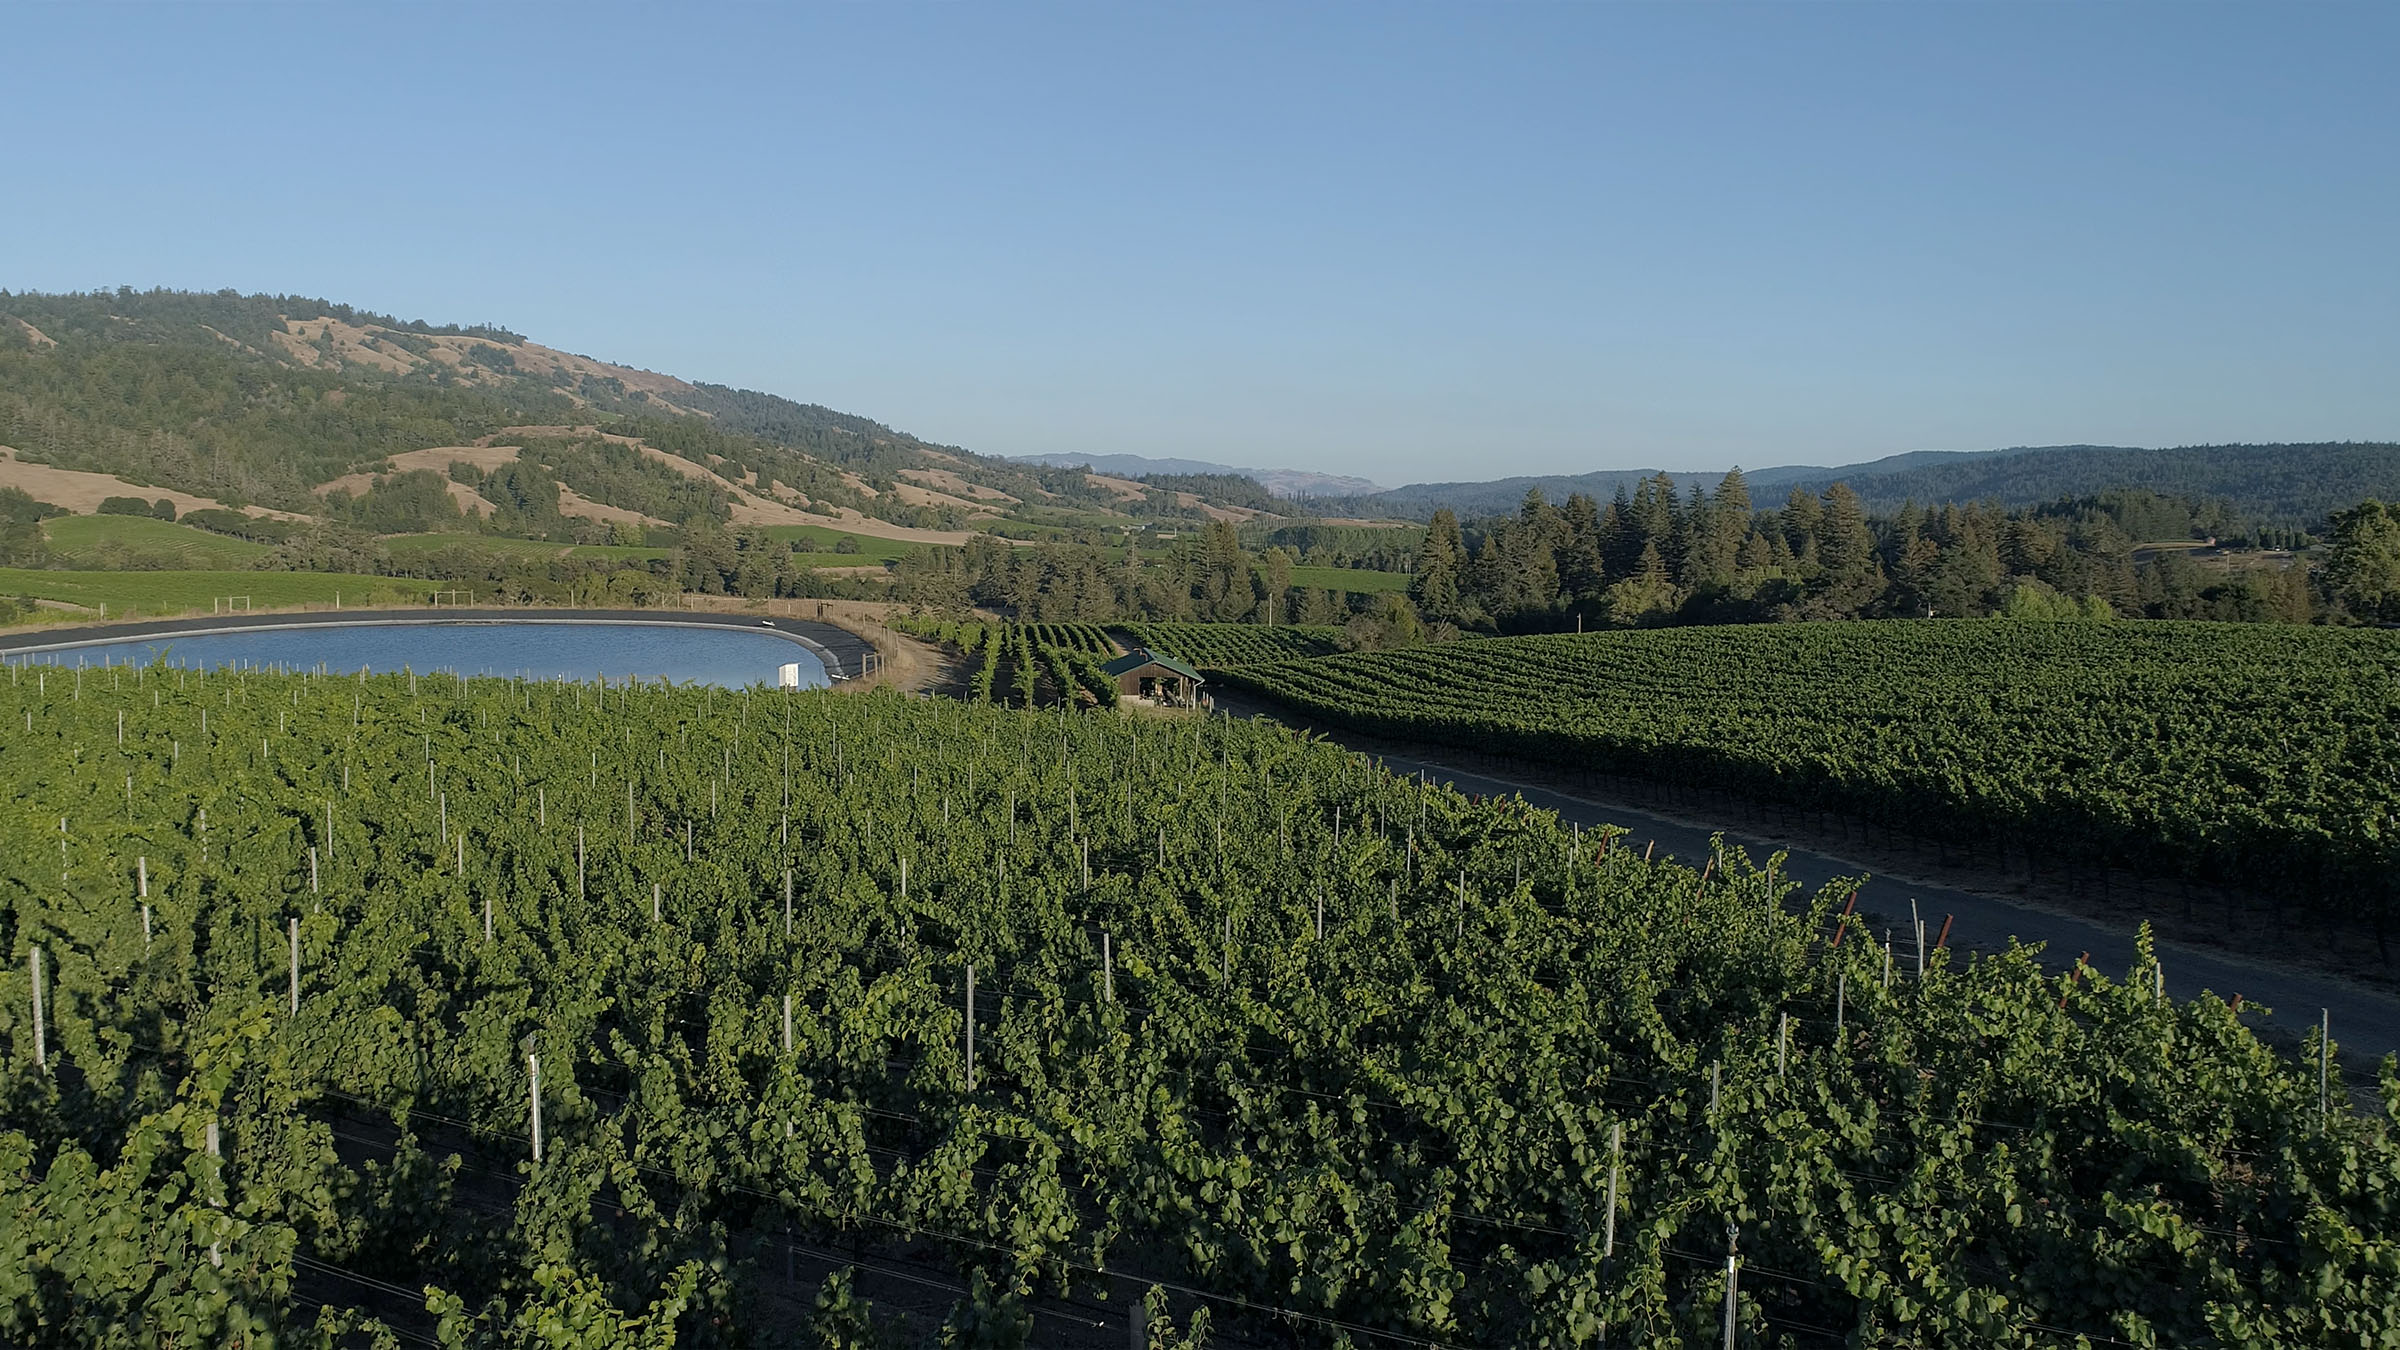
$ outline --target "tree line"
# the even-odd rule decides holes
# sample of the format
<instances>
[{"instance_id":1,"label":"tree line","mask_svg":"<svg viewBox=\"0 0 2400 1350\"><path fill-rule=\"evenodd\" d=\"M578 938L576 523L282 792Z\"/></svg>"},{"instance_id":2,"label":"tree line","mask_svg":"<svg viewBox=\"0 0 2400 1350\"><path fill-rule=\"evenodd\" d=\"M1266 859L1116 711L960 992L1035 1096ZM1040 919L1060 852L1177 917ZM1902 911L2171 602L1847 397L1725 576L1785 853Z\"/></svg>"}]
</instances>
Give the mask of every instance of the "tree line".
<instances>
[{"instance_id":1,"label":"tree line","mask_svg":"<svg viewBox=\"0 0 2400 1350\"><path fill-rule=\"evenodd\" d=\"M1814 493L1795 489L1778 508L1757 507L1738 468L1710 489L1678 490L1662 473L1604 503L1578 493L1557 506L1529 490L1515 515L1464 525L1449 511L1437 512L1415 559L1410 596L1426 620L1472 631L1522 633L1667 624L1855 618L2082 614L2306 623L2337 602L2315 586L2298 558L2276 555L2239 569L2215 568L2191 557L2243 529L2222 506L2120 490L2013 510L1985 503L1952 503L1873 516L1845 483ZM2252 532L2240 542L2292 546L2315 542L2302 532Z\"/></svg>"}]
</instances>

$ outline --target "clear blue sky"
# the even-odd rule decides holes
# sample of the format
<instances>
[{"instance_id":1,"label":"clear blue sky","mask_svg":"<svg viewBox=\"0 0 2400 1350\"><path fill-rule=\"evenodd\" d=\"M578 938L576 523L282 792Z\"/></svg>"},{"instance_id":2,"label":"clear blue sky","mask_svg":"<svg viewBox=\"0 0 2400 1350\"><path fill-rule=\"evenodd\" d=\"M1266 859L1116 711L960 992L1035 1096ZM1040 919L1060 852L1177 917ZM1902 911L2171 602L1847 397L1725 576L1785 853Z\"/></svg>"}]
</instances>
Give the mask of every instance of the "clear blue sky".
<instances>
[{"instance_id":1,"label":"clear blue sky","mask_svg":"<svg viewBox=\"0 0 2400 1350\"><path fill-rule=\"evenodd\" d=\"M604 9L581 5L13 7L0 16L8 128L0 140L0 287L165 286L301 292L431 321L492 321L600 358L817 401L985 452L1126 452L1360 473L1387 482L1624 467L1847 462L1915 448L2400 436L2400 5L2085 4L963 5Z\"/></svg>"}]
</instances>

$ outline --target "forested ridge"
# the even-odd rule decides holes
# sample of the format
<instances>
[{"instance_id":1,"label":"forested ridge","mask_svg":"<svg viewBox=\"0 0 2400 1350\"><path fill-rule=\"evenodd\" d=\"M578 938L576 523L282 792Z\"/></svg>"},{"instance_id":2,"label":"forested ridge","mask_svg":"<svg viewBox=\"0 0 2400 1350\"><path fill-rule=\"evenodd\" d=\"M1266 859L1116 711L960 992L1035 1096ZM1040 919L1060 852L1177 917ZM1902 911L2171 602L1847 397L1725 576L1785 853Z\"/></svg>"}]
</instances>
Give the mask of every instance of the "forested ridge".
<instances>
[{"instance_id":1,"label":"forested ridge","mask_svg":"<svg viewBox=\"0 0 2400 1350\"><path fill-rule=\"evenodd\" d=\"M1331 747L1243 721L1142 722L891 698L376 677L12 667L0 704L11 799L0 819L0 1045L0 1337L46 1344L1124 1345L1129 1313L1150 1345L1720 1345L1920 1344L1953 1346L2378 1344L2400 1334L2400 1147L2389 1134L2400 1078L2385 1068L2380 1114L2358 1113L2339 1073L2264 1048L2222 1001L2163 999L2156 963L2048 978L2025 951L1968 959L1915 936L1885 947L1845 914L1843 888L1793 896L1768 859L1649 859L1509 801L1470 802Z\"/></svg>"},{"instance_id":2,"label":"forested ridge","mask_svg":"<svg viewBox=\"0 0 2400 1350\"><path fill-rule=\"evenodd\" d=\"M1883 513L1953 502L2027 508L2058 499L2128 492L2223 500L2241 516L2272 528L2303 529L2363 497L2400 497L2400 445L2386 442L2209 445L2148 448L2091 445L2024 447L1984 452L1915 452L1842 467L1789 466L1754 470L1748 475L1758 491L1822 493L1836 482L1847 483L1868 510ZM1327 513L1397 515L1423 520L1444 508L1463 518L1505 513L1530 490L1559 501L1578 492L1602 499L1661 475L1657 470L1628 470L1467 482L1416 484L1362 497L1317 502ZM1684 472L1665 475L1678 491L1710 486L1719 475Z\"/></svg>"}]
</instances>

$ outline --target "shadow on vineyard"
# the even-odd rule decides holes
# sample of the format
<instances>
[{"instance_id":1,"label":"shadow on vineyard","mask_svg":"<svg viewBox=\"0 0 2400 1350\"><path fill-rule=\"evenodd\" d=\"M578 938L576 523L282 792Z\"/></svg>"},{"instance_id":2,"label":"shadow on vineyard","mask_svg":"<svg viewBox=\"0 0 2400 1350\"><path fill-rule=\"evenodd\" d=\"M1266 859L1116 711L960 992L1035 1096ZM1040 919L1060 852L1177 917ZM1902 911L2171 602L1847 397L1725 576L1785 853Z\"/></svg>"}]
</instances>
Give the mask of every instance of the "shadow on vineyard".
<instances>
[{"instance_id":1,"label":"shadow on vineyard","mask_svg":"<svg viewBox=\"0 0 2400 1350\"><path fill-rule=\"evenodd\" d=\"M2398 1071L2379 1074L2382 1113L2357 1111L2331 1046L2270 1050L2217 999L2170 1000L2146 945L2131 968L2046 974L2028 955L1886 947L1844 910L1845 886L1806 895L1735 848L1685 866L1510 801L1475 801L1383 772L1366 757L1243 719L1126 719L1038 705L1044 670L1071 691L1075 634L986 636L995 689L1031 669L1036 708L862 695L415 678L12 668L0 711L10 804L0 820L6 1079L0 1148L0 1340L35 1344L1533 1346L1642 1343L1743 1346L2379 1343L2400 1335Z\"/></svg>"}]
</instances>

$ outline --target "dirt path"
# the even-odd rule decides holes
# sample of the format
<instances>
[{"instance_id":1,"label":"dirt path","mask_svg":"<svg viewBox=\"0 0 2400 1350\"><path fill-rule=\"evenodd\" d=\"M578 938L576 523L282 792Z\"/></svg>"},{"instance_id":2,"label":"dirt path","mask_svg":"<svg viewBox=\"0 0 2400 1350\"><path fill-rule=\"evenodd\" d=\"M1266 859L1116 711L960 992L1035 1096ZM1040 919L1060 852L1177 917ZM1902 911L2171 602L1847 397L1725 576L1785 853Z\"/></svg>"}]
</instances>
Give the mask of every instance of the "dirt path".
<instances>
[{"instance_id":1,"label":"dirt path","mask_svg":"<svg viewBox=\"0 0 2400 1350\"><path fill-rule=\"evenodd\" d=\"M878 668L864 679L845 683L844 688L864 690L885 687L916 694L938 692L955 682L954 662L935 645L888 627L888 617L906 607L889 602L802 599L769 601L775 612L837 624L872 644L878 658Z\"/></svg>"},{"instance_id":2,"label":"dirt path","mask_svg":"<svg viewBox=\"0 0 2400 1350\"><path fill-rule=\"evenodd\" d=\"M1837 879L1868 877L1859 901L1879 933L1889 930L1900 960L1911 960L1911 911L1934 931L1951 922L1950 946L2001 951L2013 942L2046 944L2040 958L2051 970L2069 969L2083 952L2100 972L2119 977L2134 961L2137 920L2116 921L2051 908L2007 892L2011 879L1986 875L1982 886L1962 868L1949 868L1936 878L1907 858L1802 835L1755 818L1738 825L1717 824L1690 814L1604 798L1536 766L1512 762L1461 766L1470 757L1446 748L1391 741L1325 725L1258 697L1219 690L1219 710L1232 715L1270 718L1377 757L1395 773L1419 773L1473 795L1515 795L1581 825L1615 824L1630 829L1634 847L1655 847L1662 855L1694 860L1707 857L1715 833L1746 850L1756 863L1784 851L1783 871L1810 892ZM2266 962L2240 952L2161 938L2155 942L2171 995L2188 999L2205 991L2244 998L2244 1022L2288 1044L2314 1029L2322 1012L2330 1014L2336 1044L2347 1068L2367 1072L2380 1056L2400 1051L2400 995L2329 972Z\"/></svg>"}]
</instances>

